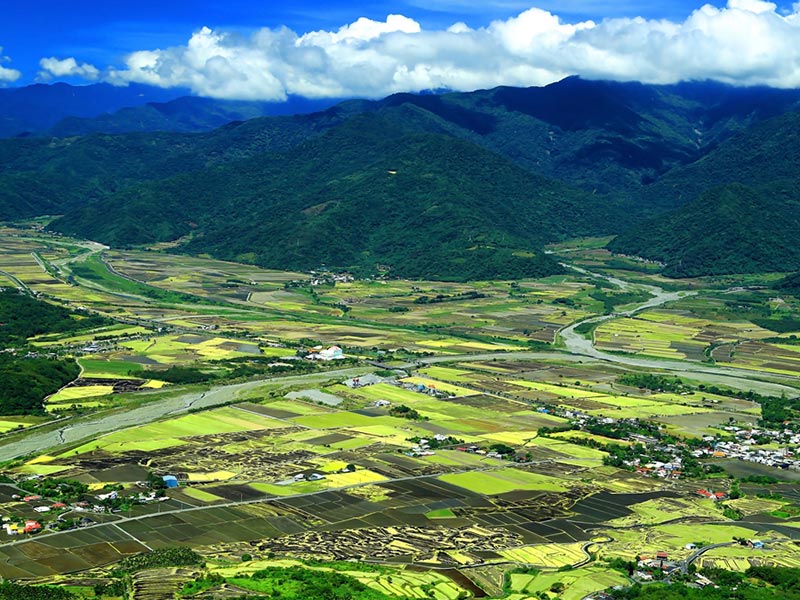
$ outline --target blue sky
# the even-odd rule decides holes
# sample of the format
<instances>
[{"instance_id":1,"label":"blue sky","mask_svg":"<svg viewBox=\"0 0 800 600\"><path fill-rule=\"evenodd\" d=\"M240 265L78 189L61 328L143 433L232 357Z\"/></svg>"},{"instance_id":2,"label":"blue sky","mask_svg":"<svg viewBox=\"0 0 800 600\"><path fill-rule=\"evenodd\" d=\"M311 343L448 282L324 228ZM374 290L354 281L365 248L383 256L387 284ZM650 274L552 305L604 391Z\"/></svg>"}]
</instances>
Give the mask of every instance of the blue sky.
<instances>
[{"instance_id":1,"label":"blue sky","mask_svg":"<svg viewBox=\"0 0 800 600\"><path fill-rule=\"evenodd\" d=\"M679 19L689 14L697 4L683 0L671 2L584 0L525 2L506 0L484 2L464 0L411 0L390 2L385 0L295 0L285 1L263 0L141 0L135 3L117 2L113 0L33 0L27 1L9 0L8 5L0 11L0 44L11 65L24 73L20 83L33 81L39 68L39 60L46 56L69 56L101 66L118 63L129 52L149 48L165 47L183 43L193 31L203 26L248 32L260 28L286 26L300 33L318 29L333 29L362 17L380 20L392 13L400 13L419 21L426 28L445 27L462 20L472 27L487 25L491 20L511 17L532 6L548 9L567 18L598 20L610 16L638 16Z\"/></svg>"},{"instance_id":2,"label":"blue sky","mask_svg":"<svg viewBox=\"0 0 800 600\"><path fill-rule=\"evenodd\" d=\"M89 0L9 0L0 10L0 85L22 85L38 81L109 81L119 84L134 81L166 86L188 86L201 96L278 99L290 93L316 97L339 94L377 96L394 91L416 91L427 86L466 89L494 84L537 85L568 75L661 82L707 77L735 83L761 83L795 88L800 81L800 17L790 3L772 4L758 0L717 0L712 11L701 10L702 2L631 0L393 0L215 0L140 0L135 3ZM363 16L370 20L354 33L317 37L303 35L319 29L333 34ZM388 14L404 15L408 20L385 25ZM371 86L355 80L371 72ZM590 19L598 26L570 28ZM467 24L456 31L447 29L458 21ZM201 52L192 51L193 42L206 48ZM284 26L291 36L276 34ZM197 36L202 27L209 33Z\"/></svg>"}]
</instances>

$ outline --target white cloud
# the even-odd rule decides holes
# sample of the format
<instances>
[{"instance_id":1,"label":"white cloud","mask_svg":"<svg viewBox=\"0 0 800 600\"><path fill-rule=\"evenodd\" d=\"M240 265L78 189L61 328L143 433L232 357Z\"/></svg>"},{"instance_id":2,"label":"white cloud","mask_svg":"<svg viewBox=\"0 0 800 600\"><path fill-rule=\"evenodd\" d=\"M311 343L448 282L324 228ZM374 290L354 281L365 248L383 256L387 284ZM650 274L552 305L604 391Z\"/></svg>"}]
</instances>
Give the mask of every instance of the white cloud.
<instances>
[{"instance_id":1,"label":"white cloud","mask_svg":"<svg viewBox=\"0 0 800 600\"><path fill-rule=\"evenodd\" d=\"M79 64L75 58L71 57L64 59L58 59L53 56L48 58L42 58L39 63L42 69L39 73L39 76L44 79L50 79L54 77L78 77L90 80L96 80L99 76L99 70L94 66L87 63Z\"/></svg>"},{"instance_id":2,"label":"white cloud","mask_svg":"<svg viewBox=\"0 0 800 600\"><path fill-rule=\"evenodd\" d=\"M535 7L477 29L459 21L445 30L424 30L417 21L401 15L389 15L384 22L363 18L332 31L315 31L301 35L287 28L264 28L249 36L203 28L192 35L186 45L162 49L146 49L127 56L124 67L109 69L104 78L115 83L140 82L166 87L185 86L200 95L224 98L283 100L289 93L308 97L383 96L394 92L444 88L467 90L504 85L526 86L547 84L574 73L585 77L662 83L709 78L737 84L763 84L781 87L800 87L800 2L787 15L780 12L775 4L758 0L731 0L721 8L707 4L694 11L682 22L636 18L616 18L599 21L569 22L550 12ZM89 67L68 59L56 62L62 69L69 60L73 69Z\"/></svg>"},{"instance_id":3,"label":"white cloud","mask_svg":"<svg viewBox=\"0 0 800 600\"><path fill-rule=\"evenodd\" d=\"M4 67L1 63L0 66L0 85L7 83L13 83L21 77L21 72L15 69ZM6 62L11 61L9 57L2 55L3 48L0 46L0 63Z\"/></svg>"}]
</instances>

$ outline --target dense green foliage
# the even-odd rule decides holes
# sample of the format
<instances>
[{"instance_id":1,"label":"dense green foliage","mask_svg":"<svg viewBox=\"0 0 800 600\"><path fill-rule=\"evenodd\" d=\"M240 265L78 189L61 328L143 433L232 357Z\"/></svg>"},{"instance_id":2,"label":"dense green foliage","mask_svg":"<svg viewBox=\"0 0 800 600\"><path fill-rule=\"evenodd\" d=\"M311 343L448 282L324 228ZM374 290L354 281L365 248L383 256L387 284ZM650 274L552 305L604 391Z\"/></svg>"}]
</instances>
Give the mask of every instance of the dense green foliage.
<instances>
[{"instance_id":1,"label":"dense green foliage","mask_svg":"<svg viewBox=\"0 0 800 600\"><path fill-rule=\"evenodd\" d=\"M391 275L458 280L488 278L540 277L563 271L550 256L535 250L547 240L577 232L595 233L598 213L613 211L607 203L587 205L579 192L527 172L499 156L448 136L428 134L408 134L406 126L364 114L289 152L181 176L125 191L69 214L52 225L59 230L115 244L158 241L194 233L184 250L276 268L308 269L324 265L346 267L389 266Z\"/></svg>"},{"instance_id":2,"label":"dense green foliage","mask_svg":"<svg viewBox=\"0 0 800 600\"><path fill-rule=\"evenodd\" d=\"M641 585L637 585L621 590L610 590L611 597L620 600L727 600L733 598L740 600L796 600L800 598L800 569L790 568L762 567L751 567L744 573L738 573L716 569L703 569L702 573L716 583L718 587L695 588L682 583Z\"/></svg>"},{"instance_id":3,"label":"dense green foliage","mask_svg":"<svg viewBox=\"0 0 800 600\"><path fill-rule=\"evenodd\" d=\"M760 420L763 424L777 427L783 424L797 419L800 414L800 398L774 397L761 397L757 400L761 408L761 418Z\"/></svg>"},{"instance_id":4,"label":"dense green foliage","mask_svg":"<svg viewBox=\"0 0 800 600\"><path fill-rule=\"evenodd\" d=\"M780 318L755 318L749 319L755 324L766 329L779 333L784 333L800 331L800 319L792 317L784 317ZM779 340L774 343L781 343Z\"/></svg>"},{"instance_id":5,"label":"dense green foliage","mask_svg":"<svg viewBox=\"0 0 800 600\"><path fill-rule=\"evenodd\" d=\"M35 298L25 293L6 288L0 290L0 348L25 344L27 338L46 333L60 333L80 331L107 325L114 322L100 316L74 312L67 309Z\"/></svg>"},{"instance_id":6,"label":"dense green foliage","mask_svg":"<svg viewBox=\"0 0 800 600\"><path fill-rule=\"evenodd\" d=\"M242 588L265 594L266 597L273 598L304 600L312 599L317 600L389 600L388 596L365 585L352 577L336 572L311 570L300 567L281 568L271 567L254 573L249 577L232 578L230 582Z\"/></svg>"},{"instance_id":7,"label":"dense green foliage","mask_svg":"<svg viewBox=\"0 0 800 600\"><path fill-rule=\"evenodd\" d=\"M384 265L396 276L458 280L537 277L558 272L560 267L540 250L543 243L569 236L619 233L644 218L695 200L712 186L741 181L753 190L725 188L665 218L676 223L677 238L662 219L637 226L612 244L614 250L663 259L671 275L775 269L777 264L800 265L794 237L797 144L792 136L800 125L789 113L748 130L749 126L788 111L799 101L796 90L742 89L707 83L662 86L588 81L571 78L544 88L500 88L463 94L425 95L398 94L377 102L349 101L311 115L255 119L202 134L165 133L88 136L58 140L0 140L0 218L67 213L52 226L57 230L121 246L183 238L182 250L278 268L307 269L325 265L367 272ZM597 297L610 310L624 300L599 291ZM173 118L169 110L156 117Z\"/></svg>"},{"instance_id":8,"label":"dense green foliage","mask_svg":"<svg viewBox=\"0 0 800 600\"><path fill-rule=\"evenodd\" d=\"M0 597L4 600L73 600L77 597L65 589L52 586L38 586L19 584L7 580L0 583Z\"/></svg>"},{"instance_id":9,"label":"dense green foliage","mask_svg":"<svg viewBox=\"0 0 800 600\"><path fill-rule=\"evenodd\" d=\"M398 405L396 406L392 406L389 410L389 414L396 417L403 418L410 420L428 420L423 416L415 409L409 407L405 405Z\"/></svg>"},{"instance_id":10,"label":"dense green foliage","mask_svg":"<svg viewBox=\"0 0 800 600\"><path fill-rule=\"evenodd\" d=\"M626 373L617 377L617 381L624 385L660 392L667 392L678 393L690 389L679 378L653 374L651 373Z\"/></svg>"},{"instance_id":11,"label":"dense green foliage","mask_svg":"<svg viewBox=\"0 0 800 600\"><path fill-rule=\"evenodd\" d=\"M120 573L129 573L145 569L164 567L169 567L202 565L204 562L203 557L188 547L170 547L155 550L122 559L116 566L116 571Z\"/></svg>"},{"instance_id":12,"label":"dense green foliage","mask_svg":"<svg viewBox=\"0 0 800 600\"><path fill-rule=\"evenodd\" d=\"M216 378L216 375L212 373L207 373L197 368L175 365L165 370L146 369L142 371L132 371L131 374L138 377L147 377L171 383L180 384L185 384L198 383L212 380Z\"/></svg>"},{"instance_id":13,"label":"dense green foliage","mask_svg":"<svg viewBox=\"0 0 800 600\"><path fill-rule=\"evenodd\" d=\"M615 252L646 257L667 263L665 274L678 276L796 270L800 267L800 247L797 243L797 233L800 222L800 196L796 193L800 182L800 145L797 140L800 129L800 112L789 112L744 131L723 143L702 159L686 166L674 169L641 193L641 203L653 211L681 206L677 210L660 215L637 225L611 242L608 247Z\"/></svg>"},{"instance_id":14,"label":"dense green foliage","mask_svg":"<svg viewBox=\"0 0 800 600\"><path fill-rule=\"evenodd\" d=\"M800 297L800 272L791 275L780 280L775 286L779 290L785 291L796 296Z\"/></svg>"},{"instance_id":15,"label":"dense green foliage","mask_svg":"<svg viewBox=\"0 0 800 600\"><path fill-rule=\"evenodd\" d=\"M666 263L664 274L677 277L794 270L800 267L800 246L797 242L800 223L800 196L796 195L796 184L787 182L760 191L740 184L729 184L709 190L682 208L646 221L612 241L608 246L612 251L654 259Z\"/></svg>"},{"instance_id":16,"label":"dense green foliage","mask_svg":"<svg viewBox=\"0 0 800 600\"><path fill-rule=\"evenodd\" d=\"M610 314L614 312L616 307L627 304L644 302L652 296L646 292L641 291L637 292L629 292L609 293L599 287L589 293L589 296L603 304L603 313Z\"/></svg>"},{"instance_id":17,"label":"dense green foliage","mask_svg":"<svg viewBox=\"0 0 800 600\"><path fill-rule=\"evenodd\" d=\"M19 483L18 487L32 494L37 494L47 498L52 499L66 503L76 501L89 490L88 485L74 480L62 479L43 478L25 480Z\"/></svg>"},{"instance_id":18,"label":"dense green foliage","mask_svg":"<svg viewBox=\"0 0 800 600\"><path fill-rule=\"evenodd\" d=\"M0 352L0 414L11 415L44 414L42 403L44 398L78 377L80 369L75 360L67 360L44 358L26 358Z\"/></svg>"}]
</instances>

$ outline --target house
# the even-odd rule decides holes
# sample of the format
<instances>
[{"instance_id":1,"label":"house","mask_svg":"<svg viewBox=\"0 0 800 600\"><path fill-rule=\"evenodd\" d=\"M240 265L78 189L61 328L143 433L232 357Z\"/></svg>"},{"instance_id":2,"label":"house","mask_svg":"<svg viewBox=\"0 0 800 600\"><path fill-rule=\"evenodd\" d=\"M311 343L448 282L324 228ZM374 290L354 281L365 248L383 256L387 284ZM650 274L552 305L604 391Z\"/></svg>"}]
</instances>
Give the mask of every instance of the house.
<instances>
[{"instance_id":1,"label":"house","mask_svg":"<svg viewBox=\"0 0 800 600\"><path fill-rule=\"evenodd\" d=\"M38 506L33 508L33 510L38 513L43 513L48 512L51 510L49 506Z\"/></svg>"},{"instance_id":2,"label":"house","mask_svg":"<svg viewBox=\"0 0 800 600\"><path fill-rule=\"evenodd\" d=\"M668 556L667 552L663 551L658 551L655 557L659 560L667 560Z\"/></svg>"},{"instance_id":3,"label":"house","mask_svg":"<svg viewBox=\"0 0 800 600\"><path fill-rule=\"evenodd\" d=\"M29 496L25 496L22 498L24 502L29 502L43 499L41 495L27 495Z\"/></svg>"},{"instance_id":4,"label":"house","mask_svg":"<svg viewBox=\"0 0 800 600\"><path fill-rule=\"evenodd\" d=\"M701 575L697 574L695 580L696 584L702 588L712 586L716 587L712 581L705 577Z\"/></svg>"},{"instance_id":5,"label":"house","mask_svg":"<svg viewBox=\"0 0 800 600\"><path fill-rule=\"evenodd\" d=\"M724 499L726 495L722 492L715 493L711 491L704 489L700 489L695 492L699 495L713 500L719 500Z\"/></svg>"},{"instance_id":6,"label":"house","mask_svg":"<svg viewBox=\"0 0 800 600\"><path fill-rule=\"evenodd\" d=\"M42 527L41 524L34 520L25 520L24 530L23 528L24 533L35 533L41 531Z\"/></svg>"},{"instance_id":7,"label":"house","mask_svg":"<svg viewBox=\"0 0 800 600\"><path fill-rule=\"evenodd\" d=\"M327 361L344 359L343 351L341 347L335 345L325 349L321 349L321 347L315 347L313 353L308 355L306 358L313 360L320 360Z\"/></svg>"},{"instance_id":8,"label":"house","mask_svg":"<svg viewBox=\"0 0 800 600\"><path fill-rule=\"evenodd\" d=\"M311 473L307 478L308 481L317 481L321 480L325 478L324 476L318 473Z\"/></svg>"},{"instance_id":9,"label":"house","mask_svg":"<svg viewBox=\"0 0 800 600\"><path fill-rule=\"evenodd\" d=\"M51 508L56 510L61 509L63 509L67 508L67 504L60 502L56 502L51 505Z\"/></svg>"},{"instance_id":10,"label":"house","mask_svg":"<svg viewBox=\"0 0 800 600\"><path fill-rule=\"evenodd\" d=\"M172 475L166 475L162 477L162 478L167 488L178 488L179 486L177 477Z\"/></svg>"}]
</instances>

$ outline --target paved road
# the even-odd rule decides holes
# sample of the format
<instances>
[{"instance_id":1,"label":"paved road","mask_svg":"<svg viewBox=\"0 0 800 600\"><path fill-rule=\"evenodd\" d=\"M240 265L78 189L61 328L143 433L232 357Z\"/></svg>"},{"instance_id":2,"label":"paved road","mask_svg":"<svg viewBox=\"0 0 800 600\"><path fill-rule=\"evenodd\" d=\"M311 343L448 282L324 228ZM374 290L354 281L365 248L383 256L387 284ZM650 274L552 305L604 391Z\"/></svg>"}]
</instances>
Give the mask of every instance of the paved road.
<instances>
[{"instance_id":1,"label":"paved road","mask_svg":"<svg viewBox=\"0 0 800 600\"><path fill-rule=\"evenodd\" d=\"M22 281L12 274L6 271L0 270L0 275L4 276L10 280L15 286L21 289L29 290L29 287Z\"/></svg>"},{"instance_id":2,"label":"paved road","mask_svg":"<svg viewBox=\"0 0 800 600\"><path fill-rule=\"evenodd\" d=\"M191 392L150 402L126 411L116 411L94 415L81 420L72 420L70 424L56 430L44 431L13 436L0 442L0 462L35 453L40 453L49 448L72 443L128 427L144 424L155 420L163 416L184 413L191 409L206 408L223 404L242 397L244 393L272 383L287 385L310 384L327 381L332 378L348 378L361 375L372 370L369 366L331 371L320 372L299 376L271 378L230 385L214 387L204 392Z\"/></svg>"},{"instance_id":3,"label":"paved road","mask_svg":"<svg viewBox=\"0 0 800 600\"><path fill-rule=\"evenodd\" d=\"M681 561L681 572L686 575L689 565L702 555L707 552L713 549L730 546L738 544L735 540L730 542L712 544L699 548L692 552L692 554L683 561ZM775 539L764 540L763 544L772 544L781 542L790 541L788 538L773 538Z\"/></svg>"},{"instance_id":4,"label":"paved road","mask_svg":"<svg viewBox=\"0 0 800 600\"><path fill-rule=\"evenodd\" d=\"M716 548L726 547L739 543L732 541L730 542L711 544L694 550L684 561L681 561L681 572L686 575L689 565L706 552Z\"/></svg>"}]
</instances>

